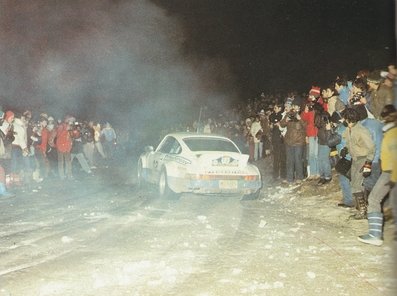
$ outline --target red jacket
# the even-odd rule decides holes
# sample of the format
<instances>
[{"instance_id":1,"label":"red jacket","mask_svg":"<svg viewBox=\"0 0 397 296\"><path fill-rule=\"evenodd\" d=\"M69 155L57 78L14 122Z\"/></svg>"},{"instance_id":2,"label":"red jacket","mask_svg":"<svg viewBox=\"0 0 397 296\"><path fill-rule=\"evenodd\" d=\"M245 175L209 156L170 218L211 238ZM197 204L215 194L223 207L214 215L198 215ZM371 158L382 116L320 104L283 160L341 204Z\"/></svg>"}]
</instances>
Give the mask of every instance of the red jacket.
<instances>
[{"instance_id":1,"label":"red jacket","mask_svg":"<svg viewBox=\"0 0 397 296\"><path fill-rule=\"evenodd\" d=\"M306 122L306 136L309 137L316 137L318 132L318 130L314 123L315 112L314 111L304 112L304 110L301 114L301 116L302 120Z\"/></svg>"},{"instance_id":2,"label":"red jacket","mask_svg":"<svg viewBox=\"0 0 397 296\"><path fill-rule=\"evenodd\" d=\"M43 128L41 135L41 142L37 147L44 155L45 153L46 155L49 132L46 128Z\"/></svg>"},{"instance_id":3,"label":"red jacket","mask_svg":"<svg viewBox=\"0 0 397 296\"><path fill-rule=\"evenodd\" d=\"M70 133L68 129L68 125L65 123L60 124L57 129L56 146L57 150L62 153L70 152L72 147L72 139Z\"/></svg>"}]
</instances>

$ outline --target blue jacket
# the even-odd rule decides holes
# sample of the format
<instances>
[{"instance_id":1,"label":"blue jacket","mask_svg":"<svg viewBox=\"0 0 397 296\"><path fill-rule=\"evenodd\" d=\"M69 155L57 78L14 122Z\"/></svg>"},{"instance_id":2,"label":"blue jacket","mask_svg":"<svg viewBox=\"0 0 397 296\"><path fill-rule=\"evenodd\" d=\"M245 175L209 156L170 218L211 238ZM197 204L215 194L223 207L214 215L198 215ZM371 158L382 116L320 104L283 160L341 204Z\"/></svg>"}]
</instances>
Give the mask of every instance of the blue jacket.
<instances>
[{"instance_id":1,"label":"blue jacket","mask_svg":"<svg viewBox=\"0 0 397 296\"><path fill-rule=\"evenodd\" d=\"M347 127L346 127L341 123L339 123L335 130L336 132L342 136L343 132L345 131ZM341 136L341 142L336 147L337 150L339 155L340 155L340 151L346 146L346 141ZM349 160L351 160L351 157L348 153L345 158Z\"/></svg>"},{"instance_id":2,"label":"blue jacket","mask_svg":"<svg viewBox=\"0 0 397 296\"><path fill-rule=\"evenodd\" d=\"M352 88L352 82L350 81L349 80L347 86L342 88L339 92L339 98L346 106L349 105L349 101L350 91Z\"/></svg>"},{"instance_id":3,"label":"blue jacket","mask_svg":"<svg viewBox=\"0 0 397 296\"><path fill-rule=\"evenodd\" d=\"M363 120L360 123L370 131L371 137L374 142L376 147L375 154L373 161L373 162L377 163L379 162L381 146L382 141L383 137L383 132L382 127L383 129L383 123L376 119L367 118Z\"/></svg>"}]
</instances>

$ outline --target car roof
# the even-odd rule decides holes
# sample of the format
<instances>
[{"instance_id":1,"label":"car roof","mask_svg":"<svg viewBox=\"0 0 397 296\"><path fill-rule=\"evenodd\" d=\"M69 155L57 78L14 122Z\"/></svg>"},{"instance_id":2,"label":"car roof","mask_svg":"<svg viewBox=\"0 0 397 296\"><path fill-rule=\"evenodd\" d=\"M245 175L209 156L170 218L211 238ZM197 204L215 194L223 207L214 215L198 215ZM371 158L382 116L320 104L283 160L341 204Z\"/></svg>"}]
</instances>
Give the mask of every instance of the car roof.
<instances>
[{"instance_id":1,"label":"car roof","mask_svg":"<svg viewBox=\"0 0 397 296\"><path fill-rule=\"evenodd\" d=\"M204 138L202 137L210 138L214 138L225 139L230 140L230 139L224 136L216 134L201 133L187 132L173 132L175 133L170 133L166 135L166 137L171 136L172 136L179 140L189 137L190 138Z\"/></svg>"}]
</instances>

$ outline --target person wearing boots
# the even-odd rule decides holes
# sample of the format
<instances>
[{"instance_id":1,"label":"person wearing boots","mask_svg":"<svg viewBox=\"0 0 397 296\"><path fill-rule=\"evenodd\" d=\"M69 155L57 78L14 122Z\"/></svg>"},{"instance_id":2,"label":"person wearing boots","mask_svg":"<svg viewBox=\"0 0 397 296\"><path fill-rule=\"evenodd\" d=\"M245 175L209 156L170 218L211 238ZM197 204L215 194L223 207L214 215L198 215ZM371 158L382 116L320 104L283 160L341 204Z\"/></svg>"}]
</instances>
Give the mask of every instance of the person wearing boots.
<instances>
[{"instance_id":1,"label":"person wearing boots","mask_svg":"<svg viewBox=\"0 0 397 296\"><path fill-rule=\"evenodd\" d=\"M368 196L375 185L381 173L380 164L380 160L379 162L380 156L381 144L383 137L383 130L382 132L383 125L378 119L372 118L368 118L368 114L367 110L364 105L359 104L352 107L358 111L360 123L370 131L371 137L375 144L375 155L371 167L371 172L370 176L366 177L363 182L364 189L364 193L366 200L368 200Z\"/></svg>"},{"instance_id":2,"label":"person wearing boots","mask_svg":"<svg viewBox=\"0 0 397 296\"><path fill-rule=\"evenodd\" d=\"M392 200L394 218L397 217L396 198L397 189L395 185L397 181L397 113L395 107L392 105L386 105L381 114L385 121L384 132L381 148L381 166L382 172L374 187L369 195L368 202L368 226L369 230L367 234L362 235L358 237L358 240L364 243L379 246L383 245L383 214L381 209L381 205L386 195L390 192L390 197ZM394 219L396 224L396 219Z\"/></svg>"},{"instance_id":3,"label":"person wearing boots","mask_svg":"<svg viewBox=\"0 0 397 296\"><path fill-rule=\"evenodd\" d=\"M352 158L351 173L351 187L353 196L356 200L356 205L358 209L358 213L352 217L355 219L362 219L366 217L367 213L367 202L364 195L363 180L371 174L371 165L375 155L375 144L368 129L363 126L359 121L359 114L354 108L347 108L341 113L347 124L347 128L342 135L342 137L346 143L346 147L341 150L341 157L345 157L348 152Z\"/></svg>"}]
</instances>

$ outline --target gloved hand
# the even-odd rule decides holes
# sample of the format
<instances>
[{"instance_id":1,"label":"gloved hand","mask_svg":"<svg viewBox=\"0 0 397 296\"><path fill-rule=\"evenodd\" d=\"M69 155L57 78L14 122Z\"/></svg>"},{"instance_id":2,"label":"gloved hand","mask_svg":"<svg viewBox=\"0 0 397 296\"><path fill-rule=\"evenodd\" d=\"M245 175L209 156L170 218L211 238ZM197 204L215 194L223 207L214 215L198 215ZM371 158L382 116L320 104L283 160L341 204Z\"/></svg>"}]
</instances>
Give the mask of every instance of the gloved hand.
<instances>
[{"instance_id":1,"label":"gloved hand","mask_svg":"<svg viewBox=\"0 0 397 296\"><path fill-rule=\"evenodd\" d=\"M371 171L372 163L371 161L366 161L362 168L361 167L360 173L361 171L364 178L365 176L365 178L370 176L371 175Z\"/></svg>"},{"instance_id":2,"label":"gloved hand","mask_svg":"<svg viewBox=\"0 0 397 296\"><path fill-rule=\"evenodd\" d=\"M349 148L345 147L343 148L342 148L340 152L340 156L343 158L345 158L348 153L348 149Z\"/></svg>"}]
</instances>

